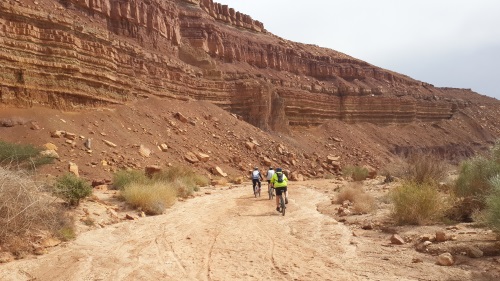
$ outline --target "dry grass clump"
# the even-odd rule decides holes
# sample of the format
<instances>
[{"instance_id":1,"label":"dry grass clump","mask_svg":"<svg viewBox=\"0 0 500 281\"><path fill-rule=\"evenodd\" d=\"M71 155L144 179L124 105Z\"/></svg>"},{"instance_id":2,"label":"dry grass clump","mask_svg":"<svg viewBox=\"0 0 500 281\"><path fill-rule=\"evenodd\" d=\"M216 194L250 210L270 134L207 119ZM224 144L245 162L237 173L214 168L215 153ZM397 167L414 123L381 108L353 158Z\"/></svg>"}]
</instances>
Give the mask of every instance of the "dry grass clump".
<instances>
[{"instance_id":1,"label":"dry grass clump","mask_svg":"<svg viewBox=\"0 0 500 281\"><path fill-rule=\"evenodd\" d=\"M362 181L366 179L368 177L369 173L368 169L364 167L356 166L346 166L343 170L343 174L350 177L355 181Z\"/></svg>"},{"instance_id":2,"label":"dry grass clump","mask_svg":"<svg viewBox=\"0 0 500 281\"><path fill-rule=\"evenodd\" d=\"M435 157L431 155L425 154L415 154L410 157L408 161L409 165L408 170L408 174L407 178L415 183L422 184L426 183L431 184L436 184L446 178L448 170L448 165L442 160Z\"/></svg>"},{"instance_id":3,"label":"dry grass clump","mask_svg":"<svg viewBox=\"0 0 500 281\"><path fill-rule=\"evenodd\" d=\"M366 193L361 193L356 199L353 205L353 210L355 213L362 214L370 213L371 211L375 210L376 206L376 201L374 197Z\"/></svg>"},{"instance_id":4,"label":"dry grass clump","mask_svg":"<svg viewBox=\"0 0 500 281\"><path fill-rule=\"evenodd\" d=\"M113 174L113 186L118 189L122 190L128 185L132 183L143 183L145 184L151 180L146 176L144 172L137 170L120 170Z\"/></svg>"},{"instance_id":5,"label":"dry grass clump","mask_svg":"<svg viewBox=\"0 0 500 281\"><path fill-rule=\"evenodd\" d=\"M173 182L178 182L182 185L189 187L193 189L198 189L195 187L201 186L205 186L209 184L209 179L206 177L197 173L189 167L183 166L172 166L159 173L158 173L153 176L153 180L159 180Z\"/></svg>"},{"instance_id":6,"label":"dry grass clump","mask_svg":"<svg viewBox=\"0 0 500 281\"><path fill-rule=\"evenodd\" d=\"M173 166L154 174L151 178L146 176L142 171L119 171L114 176L114 185L122 190L122 196L127 202L136 207L140 208L148 214L155 215L163 213L167 207L170 207L175 201L176 197L186 198L192 195L194 191L198 191L200 186L209 184L208 178L198 174L193 170L189 168L181 166Z\"/></svg>"},{"instance_id":7,"label":"dry grass clump","mask_svg":"<svg viewBox=\"0 0 500 281\"><path fill-rule=\"evenodd\" d=\"M73 230L73 224L60 205L54 203L53 199L43 192L43 186L21 172L10 171L0 167L0 242L3 250L10 251L19 256L24 252L28 252L33 249L30 243L30 238L36 234L42 232L47 232L54 236L64 239L64 231Z\"/></svg>"},{"instance_id":8,"label":"dry grass clump","mask_svg":"<svg viewBox=\"0 0 500 281\"><path fill-rule=\"evenodd\" d=\"M396 223L401 225L405 224L418 225L423 225L439 221L444 217L444 213L448 208L448 202L439 192L434 185L426 183L422 184L411 181L407 181L390 192L390 196L393 206L392 216Z\"/></svg>"},{"instance_id":9,"label":"dry grass clump","mask_svg":"<svg viewBox=\"0 0 500 281\"><path fill-rule=\"evenodd\" d=\"M419 184L423 183L436 184L440 182L446 178L450 166L443 160L429 154L413 154L404 159L397 159L393 162L387 165L382 173L388 178L396 177L404 179L408 181L412 181Z\"/></svg>"},{"instance_id":10,"label":"dry grass clump","mask_svg":"<svg viewBox=\"0 0 500 281\"><path fill-rule=\"evenodd\" d=\"M347 200L351 202L354 202L357 197L364 192L361 185L357 184L353 184L344 187L340 189L339 193L338 193L335 201L337 204L341 204L345 201Z\"/></svg>"},{"instance_id":11,"label":"dry grass clump","mask_svg":"<svg viewBox=\"0 0 500 281\"><path fill-rule=\"evenodd\" d=\"M336 203L341 204L347 200L353 203L353 211L356 213L368 213L372 211L376 208L376 201L374 197L369 194L365 193L365 192L360 184L352 184L341 189L335 200Z\"/></svg>"},{"instance_id":12,"label":"dry grass clump","mask_svg":"<svg viewBox=\"0 0 500 281\"><path fill-rule=\"evenodd\" d=\"M147 214L154 215L162 214L165 210L167 208L171 206L175 203L177 196L176 188L173 185L166 182L157 181L149 184L135 183L131 183L124 188L121 194L126 201L133 206L139 208Z\"/></svg>"}]
</instances>

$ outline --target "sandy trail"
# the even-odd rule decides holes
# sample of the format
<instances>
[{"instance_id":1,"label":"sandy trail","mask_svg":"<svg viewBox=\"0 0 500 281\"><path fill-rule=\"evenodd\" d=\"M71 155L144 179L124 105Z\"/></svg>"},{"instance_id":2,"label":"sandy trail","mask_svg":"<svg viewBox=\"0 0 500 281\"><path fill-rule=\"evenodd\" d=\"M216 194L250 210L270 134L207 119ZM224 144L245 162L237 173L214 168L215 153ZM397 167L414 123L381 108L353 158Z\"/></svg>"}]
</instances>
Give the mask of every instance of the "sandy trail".
<instances>
[{"instance_id":1,"label":"sandy trail","mask_svg":"<svg viewBox=\"0 0 500 281\"><path fill-rule=\"evenodd\" d=\"M340 278L344 280L354 280L353 274L343 267L343 259L354 261L354 250L346 240L348 229L316 211L316 204L323 199L321 193L308 189L294 191L296 196L290 202L286 216L282 216L274 210L274 205L265 197L253 198L247 188L240 187L193 199L176 204L167 214L119 224L81 234L76 240L35 259L16 261L0 267L0 274L3 280L121 280L151 280L160 278L174 280L332 280Z\"/></svg>"},{"instance_id":2,"label":"sandy trail","mask_svg":"<svg viewBox=\"0 0 500 281\"><path fill-rule=\"evenodd\" d=\"M76 240L56 248L47 254L33 259L22 260L0 265L0 280L472 280L469 272L454 268L446 269L429 263L411 264L412 251L407 251L374 243L352 235L352 231L332 218L317 212L317 204L329 198L323 193L303 186L295 187L285 217L274 210L274 204L265 197L254 198L248 185L231 189L214 191L211 195L198 197L176 204L166 214L117 224L104 228L83 233ZM447 279L451 276L461 277L457 279Z\"/></svg>"}]
</instances>

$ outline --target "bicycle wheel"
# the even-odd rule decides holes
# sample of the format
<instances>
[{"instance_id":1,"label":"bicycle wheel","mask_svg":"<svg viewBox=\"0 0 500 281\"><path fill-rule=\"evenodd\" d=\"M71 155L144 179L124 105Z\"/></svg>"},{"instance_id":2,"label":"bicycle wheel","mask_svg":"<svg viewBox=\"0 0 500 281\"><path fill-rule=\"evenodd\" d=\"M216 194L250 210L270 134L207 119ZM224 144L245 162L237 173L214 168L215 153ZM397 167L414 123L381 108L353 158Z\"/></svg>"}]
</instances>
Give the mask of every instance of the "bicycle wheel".
<instances>
[{"instance_id":1,"label":"bicycle wheel","mask_svg":"<svg viewBox=\"0 0 500 281\"><path fill-rule=\"evenodd\" d=\"M273 196L273 193L272 188L268 187L268 190L269 200L272 200Z\"/></svg>"},{"instance_id":2,"label":"bicycle wheel","mask_svg":"<svg viewBox=\"0 0 500 281\"><path fill-rule=\"evenodd\" d=\"M283 216L285 215L285 214L286 207L285 202L282 194L280 198L281 211Z\"/></svg>"},{"instance_id":3,"label":"bicycle wheel","mask_svg":"<svg viewBox=\"0 0 500 281\"><path fill-rule=\"evenodd\" d=\"M258 186L255 186L254 189L254 195L256 199L257 196L257 190Z\"/></svg>"}]
</instances>

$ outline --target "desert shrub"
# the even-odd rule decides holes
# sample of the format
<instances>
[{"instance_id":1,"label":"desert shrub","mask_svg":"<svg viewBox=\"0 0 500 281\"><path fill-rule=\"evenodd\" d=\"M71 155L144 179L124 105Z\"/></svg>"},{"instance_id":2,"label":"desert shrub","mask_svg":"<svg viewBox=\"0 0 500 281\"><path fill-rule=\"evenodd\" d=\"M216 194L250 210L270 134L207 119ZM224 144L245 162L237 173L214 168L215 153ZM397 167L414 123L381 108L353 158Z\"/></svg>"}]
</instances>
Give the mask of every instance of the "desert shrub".
<instances>
[{"instance_id":1,"label":"desert shrub","mask_svg":"<svg viewBox=\"0 0 500 281\"><path fill-rule=\"evenodd\" d=\"M92 194L92 187L84 180L71 173L67 173L57 178L54 187L54 194L68 202L70 205L75 206L79 205L80 200Z\"/></svg>"},{"instance_id":2,"label":"desert shrub","mask_svg":"<svg viewBox=\"0 0 500 281\"><path fill-rule=\"evenodd\" d=\"M494 199L489 199L490 197L494 198L496 195L491 192L495 192L496 178L500 173L500 143L498 143L490 150L490 154L482 156L478 156L462 162L459 171L459 175L453 186L453 192L459 199L454 209L454 214L458 219L467 221L471 220L474 213L483 212L487 217L488 211L484 208L495 208Z\"/></svg>"},{"instance_id":3,"label":"desert shrub","mask_svg":"<svg viewBox=\"0 0 500 281\"><path fill-rule=\"evenodd\" d=\"M355 181L362 181L366 179L368 177L369 173L368 169L364 167L356 166L346 166L343 170L344 175L349 176Z\"/></svg>"},{"instance_id":4,"label":"desert shrub","mask_svg":"<svg viewBox=\"0 0 500 281\"><path fill-rule=\"evenodd\" d=\"M490 195L486 198L486 202L485 219L487 224L493 229L498 232L500 232L500 175L497 175L490 180L493 190Z\"/></svg>"},{"instance_id":5,"label":"desert shrub","mask_svg":"<svg viewBox=\"0 0 500 281\"><path fill-rule=\"evenodd\" d=\"M118 189L122 190L128 185L134 183L146 183L150 181L142 171L136 170L120 170L113 174L113 186Z\"/></svg>"},{"instance_id":6,"label":"desert shrub","mask_svg":"<svg viewBox=\"0 0 500 281\"><path fill-rule=\"evenodd\" d=\"M336 198L335 203L341 204L347 200L353 203L353 211L356 213L368 213L376 208L376 201L374 197L366 193L363 189L361 185L357 184L353 184L345 187L340 190Z\"/></svg>"},{"instance_id":7,"label":"desert shrub","mask_svg":"<svg viewBox=\"0 0 500 281\"><path fill-rule=\"evenodd\" d=\"M176 197L181 197L185 198L193 194L193 192L199 190L199 185L208 185L208 179L198 174L193 170L189 168L180 166L173 166L153 175L152 178L148 178L142 171L119 171L114 176L114 185L122 190L121 195L128 203L135 207L139 207L148 214L153 215L164 213L165 208L170 207L175 201Z\"/></svg>"},{"instance_id":8,"label":"desert shrub","mask_svg":"<svg viewBox=\"0 0 500 281\"><path fill-rule=\"evenodd\" d=\"M348 185L340 189L339 193L337 194L335 202L338 204L342 204L344 201L349 200L350 202L354 202L356 198L357 197L361 194L363 193L362 186L357 184L352 184L354 185Z\"/></svg>"},{"instance_id":9,"label":"desert shrub","mask_svg":"<svg viewBox=\"0 0 500 281\"><path fill-rule=\"evenodd\" d=\"M177 190L177 196L185 198L192 195L193 191L199 190L199 186L208 185L209 183L209 179L195 172L195 171L187 167L181 166L172 166L159 173L153 174L153 181L170 182Z\"/></svg>"},{"instance_id":10,"label":"desert shrub","mask_svg":"<svg viewBox=\"0 0 500 281\"><path fill-rule=\"evenodd\" d=\"M406 177L408 180L413 181L419 184L427 183L431 184L435 184L440 182L446 177L448 169L445 162L431 155L415 154L408 159L408 174Z\"/></svg>"},{"instance_id":11,"label":"desert shrub","mask_svg":"<svg viewBox=\"0 0 500 281\"><path fill-rule=\"evenodd\" d=\"M479 156L474 158L467 160L462 163L459 171L459 175L455 183L454 190L457 195L463 197L474 197L482 200L491 190L491 186L490 179L499 174L500 174L500 164L488 158L481 156Z\"/></svg>"},{"instance_id":12,"label":"desert shrub","mask_svg":"<svg viewBox=\"0 0 500 281\"><path fill-rule=\"evenodd\" d=\"M361 193L358 197L357 196L353 205L353 211L356 213L363 213L361 214L369 213L375 209L376 207L376 201L374 197L366 193Z\"/></svg>"},{"instance_id":13,"label":"desert shrub","mask_svg":"<svg viewBox=\"0 0 500 281\"><path fill-rule=\"evenodd\" d=\"M176 181L180 181L190 186L204 186L209 184L209 179L197 173L192 169L188 167L184 166L173 166L169 167L163 171L154 175L152 179L161 180L166 180L172 182Z\"/></svg>"},{"instance_id":14,"label":"desert shrub","mask_svg":"<svg viewBox=\"0 0 500 281\"><path fill-rule=\"evenodd\" d=\"M30 144L17 144L5 142L0 140L0 165L3 166L13 167L23 169L33 169L45 164L53 163L53 158L48 157L40 155L41 149L34 146Z\"/></svg>"},{"instance_id":15,"label":"desert shrub","mask_svg":"<svg viewBox=\"0 0 500 281\"><path fill-rule=\"evenodd\" d=\"M177 196L176 188L171 184L166 182L159 181L149 184L133 183L126 185L121 194L126 201L133 206L139 208L149 215L155 215L162 214L166 208L174 204Z\"/></svg>"},{"instance_id":16,"label":"desert shrub","mask_svg":"<svg viewBox=\"0 0 500 281\"><path fill-rule=\"evenodd\" d=\"M391 191L390 196L393 206L392 216L397 224L404 224L421 225L431 223L442 219L447 208L448 203L439 193L435 186L424 182L423 184L410 181L406 181L401 184L403 185L397 187Z\"/></svg>"},{"instance_id":17,"label":"desert shrub","mask_svg":"<svg viewBox=\"0 0 500 281\"><path fill-rule=\"evenodd\" d=\"M33 248L29 241L28 237L34 233L45 232L58 237L61 229L72 229L73 225L71 220L64 209L59 204L55 204L53 199L43 192L45 186L34 181L27 174L17 171L11 171L0 167L0 244L3 250L12 252L19 256L23 252L29 251Z\"/></svg>"},{"instance_id":18,"label":"desert shrub","mask_svg":"<svg viewBox=\"0 0 500 281\"><path fill-rule=\"evenodd\" d=\"M409 170L409 166L407 161L401 158L395 158L392 162L388 163L382 170L381 174L383 175L387 178L388 177L392 177L403 178L407 176Z\"/></svg>"}]
</instances>

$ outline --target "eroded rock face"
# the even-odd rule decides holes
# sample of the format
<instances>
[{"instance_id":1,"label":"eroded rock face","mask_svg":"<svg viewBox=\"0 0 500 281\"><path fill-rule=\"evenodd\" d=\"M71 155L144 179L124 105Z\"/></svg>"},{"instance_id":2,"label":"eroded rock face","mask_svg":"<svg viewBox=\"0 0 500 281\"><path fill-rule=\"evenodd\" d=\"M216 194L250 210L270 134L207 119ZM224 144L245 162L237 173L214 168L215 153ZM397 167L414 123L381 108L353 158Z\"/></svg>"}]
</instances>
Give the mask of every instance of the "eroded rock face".
<instances>
[{"instance_id":1,"label":"eroded rock face","mask_svg":"<svg viewBox=\"0 0 500 281\"><path fill-rule=\"evenodd\" d=\"M0 103L21 106L41 105L64 109L126 102L143 96L152 95L180 99L196 99L210 101L263 129L287 130L288 126L317 126L332 118L350 122L366 121L381 124L420 121L436 121L451 118L456 111L466 106L468 102L455 98L473 94L468 90L435 88L431 85L374 66L339 52L315 46L291 42L268 33L262 23L227 6L208 0L120 0L45 0L43 5L23 4L23 1L1 1L0 6L0 66L3 72L0 76Z\"/></svg>"}]
</instances>

